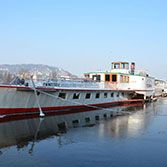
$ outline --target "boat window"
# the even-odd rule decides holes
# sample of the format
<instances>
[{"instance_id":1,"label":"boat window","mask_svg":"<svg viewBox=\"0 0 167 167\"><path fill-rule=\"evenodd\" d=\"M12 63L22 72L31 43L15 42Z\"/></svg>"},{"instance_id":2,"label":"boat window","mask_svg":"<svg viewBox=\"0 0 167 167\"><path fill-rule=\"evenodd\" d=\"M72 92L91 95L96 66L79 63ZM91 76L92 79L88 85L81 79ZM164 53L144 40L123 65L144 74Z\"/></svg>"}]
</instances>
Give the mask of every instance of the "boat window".
<instances>
[{"instance_id":1,"label":"boat window","mask_svg":"<svg viewBox=\"0 0 167 167\"><path fill-rule=\"evenodd\" d=\"M129 63L126 63L125 66L126 69L129 69Z\"/></svg>"},{"instance_id":2,"label":"boat window","mask_svg":"<svg viewBox=\"0 0 167 167\"><path fill-rule=\"evenodd\" d=\"M117 97L119 97L119 93L117 93Z\"/></svg>"},{"instance_id":3,"label":"boat window","mask_svg":"<svg viewBox=\"0 0 167 167\"><path fill-rule=\"evenodd\" d=\"M79 99L80 95L80 93L74 93L73 95L73 99Z\"/></svg>"},{"instance_id":4,"label":"boat window","mask_svg":"<svg viewBox=\"0 0 167 167\"><path fill-rule=\"evenodd\" d=\"M106 75L105 76L105 81L110 81L110 75L108 74Z\"/></svg>"},{"instance_id":5,"label":"boat window","mask_svg":"<svg viewBox=\"0 0 167 167\"><path fill-rule=\"evenodd\" d=\"M96 98L100 98L100 93L96 93Z\"/></svg>"},{"instance_id":6,"label":"boat window","mask_svg":"<svg viewBox=\"0 0 167 167\"><path fill-rule=\"evenodd\" d=\"M101 80L101 76L99 75L98 76L97 74L96 81L100 81Z\"/></svg>"},{"instance_id":7,"label":"boat window","mask_svg":"<svg viewBox=\"0 0 167 167\"><path fill-rule=\"evenodd\" d=\"M121 69L125 69L125 64L123 62L121 65Z\"/></svg>"},{"instance_id":8,"label":"boat window","mask_svg":"<svg viewBox=\"0 0 167 167\"><path fill-rule=\"evenodd\" d=\"M91 93L87 93L85 97L86 99L90 99L91 95Z\"/></svg>"},{"instance_id":9,"label":"boat window","mask_svg":"<svg viewBox=\"0 0 167 167\"><path fill-rule=\"evenodd\" d=\"M121 64L118 63L114 64L114 69L120 69L120 65Z\"/></svg>"},{"instance_id":10,"label":"boat window","mask_svg":"<svg viewBox=\"0 0 167 167\"><path fill-rule=\"evenodd\" d=\"M127 76L124 76L124 81L126 84L127 80Z\"/></svg>"},{"instance_id":11,"label":"boat window","mask_svg":"<svg viewBox=\"0 0 167 167\"><path fill-rule=\"evenodd\" d=\"M117 82L117 75L112 75L112 82Z\"/></svg>"},{"instance_id":12,"label":"boat window","mask_svg":"<svg viewBox=\"0 0 167 167\"><path fill-rule=\"evenodd\" d=\"M122 96L124 96L124 92L122 92Z\"/></svg>"},{"instance_id":13,"label":"boat window","mask_svg":"<svg viewBox=\"0 0 167 167\"><path fill-rule=\"evenodd\" d=\"M111 97L114 97L114 93L111 93Z\"/></svg>"},{"instance_id":14,"label":"boat window","mask_svg":"<svg viewBox=\"0 0 167 167\"><path fill-rule=\"evenodd\" d=\"M96 75L92 75L92 80L96 80Z\"/></svg>"},{"instance_id":15,"label":"boat window","mask_svg":"<svg viewBox=\"0 0 167 167\"><path fill-rule=\"evenodd\" d=\"M85 78L90 78L90 75L89 74L85 74Z\"/></svg>"},{"instance_id":16,"label":"boat window","mask_svg":"<svg viewBox=\"0 0 167 167\"><path fill-rule=\"evenodd\" d=\"M120 75L120 82L123 83L123 75Z\"/></svg>"},{"instance_id":17,"label":"boat window","mask_svg":"<svg viewBox=\"0 0 167 167\"><path fill-rule=\"evenodd\" d=\"M127 78L127 83L129 83L129 75Z\"/></svg>"},{"instance_id":18,"label":"boat window","mask_svg":"<svg viewBox=\"0 0 167 167\"><path fill-rule=\"evenodd\" d=\"M96 117L95 115L95 120L97 120L97 122L100 118L98 114Z\"/></svg>"},{"instance_id":19,"label":"boat window","mask_svg":"<svg viewBox=\"0 0 167 167\"><path fill-rule=\"evenodd\" d=\"M104 98L107 98L107 93L104 93Z\"/></svg>"},{"instance_id":20,"label":"boat window","mask_svg":"<svg viewBox=\"0 0 167 167\"><path fill-rule=\"evenodd\" d=\"M92 78L92 80L96 81L100 81L101 80L101 76L99 75L93 75Z\"/></svg>"},{"instance_id":21,"label":"boat window","mask_svg":"<svg viewBox=\"0 0 167 167\"><path fill-rule=\"evenodd\" d=\"M129 69L129 64L127 63L122 63L121 65L121 69Z\"/></svg>"},{"instance_id":22,"label":"boat window","mask_svg":"<svg viewBox=\"0 0 167 167\"><path fill-rule=\"evenodd\" d=\"M63 99L67 98L66 97L66 93L59 93L59 96L57 96Z\"/></svg>"},{"instance_id":23,"label":"boat window","mask_svg":"<svg viewBox=\"0 0 167 167\"><path fill-rule=\"evenodd\" d=\"M90 122L91 118L90 120L90 117L86 117L85 120L85 122Z\"/></svg>"}]
</instances>

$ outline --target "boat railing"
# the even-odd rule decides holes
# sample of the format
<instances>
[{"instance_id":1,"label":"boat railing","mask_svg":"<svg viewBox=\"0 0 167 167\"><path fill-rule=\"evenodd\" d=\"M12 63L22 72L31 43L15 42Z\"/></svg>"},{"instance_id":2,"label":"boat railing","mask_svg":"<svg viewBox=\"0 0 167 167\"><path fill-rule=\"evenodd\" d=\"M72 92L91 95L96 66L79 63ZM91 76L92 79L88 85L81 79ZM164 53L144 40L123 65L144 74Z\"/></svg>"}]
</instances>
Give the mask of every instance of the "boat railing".
<instances>
[{"instance_id":1,"label":"boat railing","mask_svg":"<svg viewBox=\"0 0 167 167\"><path fill-rule=\"evenodd\" d=\"M82 88L99 88L99 84L96 82L84 80L58 80L56 81L48 81L43 83L43 86L46 87L67 87Z\"/></svg>"},{"instance_id":2,"label":"boat railing","mask_svg":"<svg viewBox=\"0 0 167 167\"><path fill-rule=\"evenodd\" d=\"M37 87L54 88L58 87L63 88L61 87L70 88L84 88L101 89L118 89L118 85L117 84L113 84L108 82L100 81L95 81L87 79L83 79L83 78L81 79L61 79L51 80L51 79L44 81L38 81L34 80L35 86ZM29 80L25 80L24 82L20 80L14 80L16 81L12 83L12 85L16 85L23 86L33 87L32 82Z\"/></svg>"},{"instance_id":3,"label":"boat railing","mask_svg":"<svg viewBox=\"0 0 167 167\"><path fill-rule=\"evenodd\" d=\"M117 89L117 85L116 84L108 83L102 81L100 82L89 80L59 80L55 81L50 81L44 82L42 86L45 87L64 87L71 88L69 87L76 88L92 88L107 89Z\"/></svg>"}]
</instances>

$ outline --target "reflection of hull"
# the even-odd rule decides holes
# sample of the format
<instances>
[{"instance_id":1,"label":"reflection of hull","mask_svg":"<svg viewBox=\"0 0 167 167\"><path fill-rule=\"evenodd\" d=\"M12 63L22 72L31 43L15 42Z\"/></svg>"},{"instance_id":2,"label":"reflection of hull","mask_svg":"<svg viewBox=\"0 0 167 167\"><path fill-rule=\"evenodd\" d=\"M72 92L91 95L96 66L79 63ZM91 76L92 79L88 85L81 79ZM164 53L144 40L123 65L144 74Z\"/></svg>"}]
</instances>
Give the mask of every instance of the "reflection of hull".
<instances>
[{"instance_id":1,"label":"reflection of hull","mask_svg":"<svg viewBox=\"0 0 167 167\"><path fill-rule=\"evenodd\" d=\"M97 120L100 120L111 117L113 113L112 111L96 110L97 111L85 112L74 114L55 116L50 116L46 117L42 120L36 115L32 115L22 116L24 115L9 117L5 117L1 119L0 120L1 121L0 126L0 148L3 148L15 145L19 148L26 146L32 142L36 140L42 140L48 138L52 136L59 136L61 132L66 132L67 128L70 128L80 126L92 126L96 124ZM115 125L115 118L112 122L113 126ZM118 111L121 108L117 108ZM127 121L123 122L127 124ZM134 112L135 108L133 108ZM117 129L114 130L117 131ZM25 119L28 118L30 119ZM11 122L6 122L9 121Z\"/></svg>"},{"instance_id":2,"label":"reflection of hull","mask_svg":"<svg viewBox=\"0 0 167 167\"><path fill-rule=\"evenodd\" d=\"M119 105L115 106L114 109L108 109L113 105L107 105L103 106L104 111L101 113L110 111L111 115L113 115L114 116L130 107L134 107L143 106L143 105L140 100L137 104L137 102L131 103L129 105L124 103L119 103ZM90 111L98 110L98 108L92 108L86 107L84 108L80 108L79 111L76 107L76 109L71 109L67 111L68 110L62 110L59 112L51 111L46 113L46 116L54 116L65 115L79 113L92 112ZM26 119L37 118L39 117L39 113L34 113L36 114L27 114L11 115L13 116L9 115L5 116L0 118L0 123L2 122L6 122L18 120L22 120ZM108 108L106 111L105 108Z\"/></svg>"},{"instance_id":3,"label":"reflection of hull","mask_svg":"<svg viewBox=\"0 0 167 167\"><path fill-rule=\"evenodd\" d=\"M79 109L81 111L87 109L100 109L102 108L113 107L130 105L132 106L138 104L142 104L144 100L140 99L131 99L131 98L130 94L134 93L133 91L107 90L101 89L103 90L87 89L61 89L41 88L37 90L39 90L43 92L38 92L38 99L41 107L45 114L49 112L55 112L65 114L70 113L71 109L72 110L74 111ZM27 87L13 86L0 86L0 115L9 115L28 114L32 114L39 113L39 109L36 100L34 92L31 88ZM66 93L67 97L66 99L59 98L59 93ZM78 99L73 99L74 92L75 93L80 94L80 98ZM91 98L87 99L85 98L87 93L91 93ZM100 93L100 98L95 97L97 93ZM107 97L103 97L105 93L107 93ZM112 96L111 98L111 94L113 94Z\"/></svg>"}]
</instances>

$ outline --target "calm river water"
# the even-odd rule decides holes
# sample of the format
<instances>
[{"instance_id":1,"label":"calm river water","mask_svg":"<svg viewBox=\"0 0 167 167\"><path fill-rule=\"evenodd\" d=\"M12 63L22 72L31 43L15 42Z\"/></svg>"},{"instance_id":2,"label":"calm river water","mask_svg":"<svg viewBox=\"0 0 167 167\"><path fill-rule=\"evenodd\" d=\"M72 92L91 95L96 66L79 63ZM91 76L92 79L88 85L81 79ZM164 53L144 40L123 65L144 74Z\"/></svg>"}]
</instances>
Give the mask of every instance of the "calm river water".
<instances>
[{"instance_id":1,"label":"calm river water","mask_svg":"<svg viewBox=\"0 0 167 167\"><path fill-rule=\"evenodd\" d=\"M167 166L167 99L160 99L156 102L139 107L128 108L128 115L113 117L112 118L109 111L101 110L61 116L55 116L45 117L44 119L36 118L16 120L4 120L0 119L0 167L79 167L140 167L163 167Z\"/></svg>"}]
</instances>

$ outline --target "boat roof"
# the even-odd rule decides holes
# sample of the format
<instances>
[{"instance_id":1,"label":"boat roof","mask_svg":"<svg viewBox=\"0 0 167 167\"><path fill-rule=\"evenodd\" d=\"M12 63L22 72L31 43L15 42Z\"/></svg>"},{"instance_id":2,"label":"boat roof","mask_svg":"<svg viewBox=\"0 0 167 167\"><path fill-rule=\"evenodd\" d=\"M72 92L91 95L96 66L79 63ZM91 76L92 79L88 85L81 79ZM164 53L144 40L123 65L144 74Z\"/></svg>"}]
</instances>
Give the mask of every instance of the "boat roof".
<instances>
[{"instance_id":1,"label":"boat roof","mask_svg":"<svg viewBox=\"0 0 167 167\"><path fill-rule=\"evenodd\" d=\"M116 62L112 62L112 64L122 63L123 64L129 64L129 62L125 62L120 61Z\"/></svg>"},{"instance_id":2,"label":"boat roof","mask_svg":"<svg viewBox=\"0 0 167 167\"><path fill-rule=\"evenodd\" d=\"M92 72L84 73L85 74L100 74L98 73L103 74L117 74L124 75L135 76L146 77L150 78L154 78L155 77L148 76L137 74L121 73L119 72L103 71L99 71L99 73L97 70L96 72Z\"/></svg>"}]
</instances>

